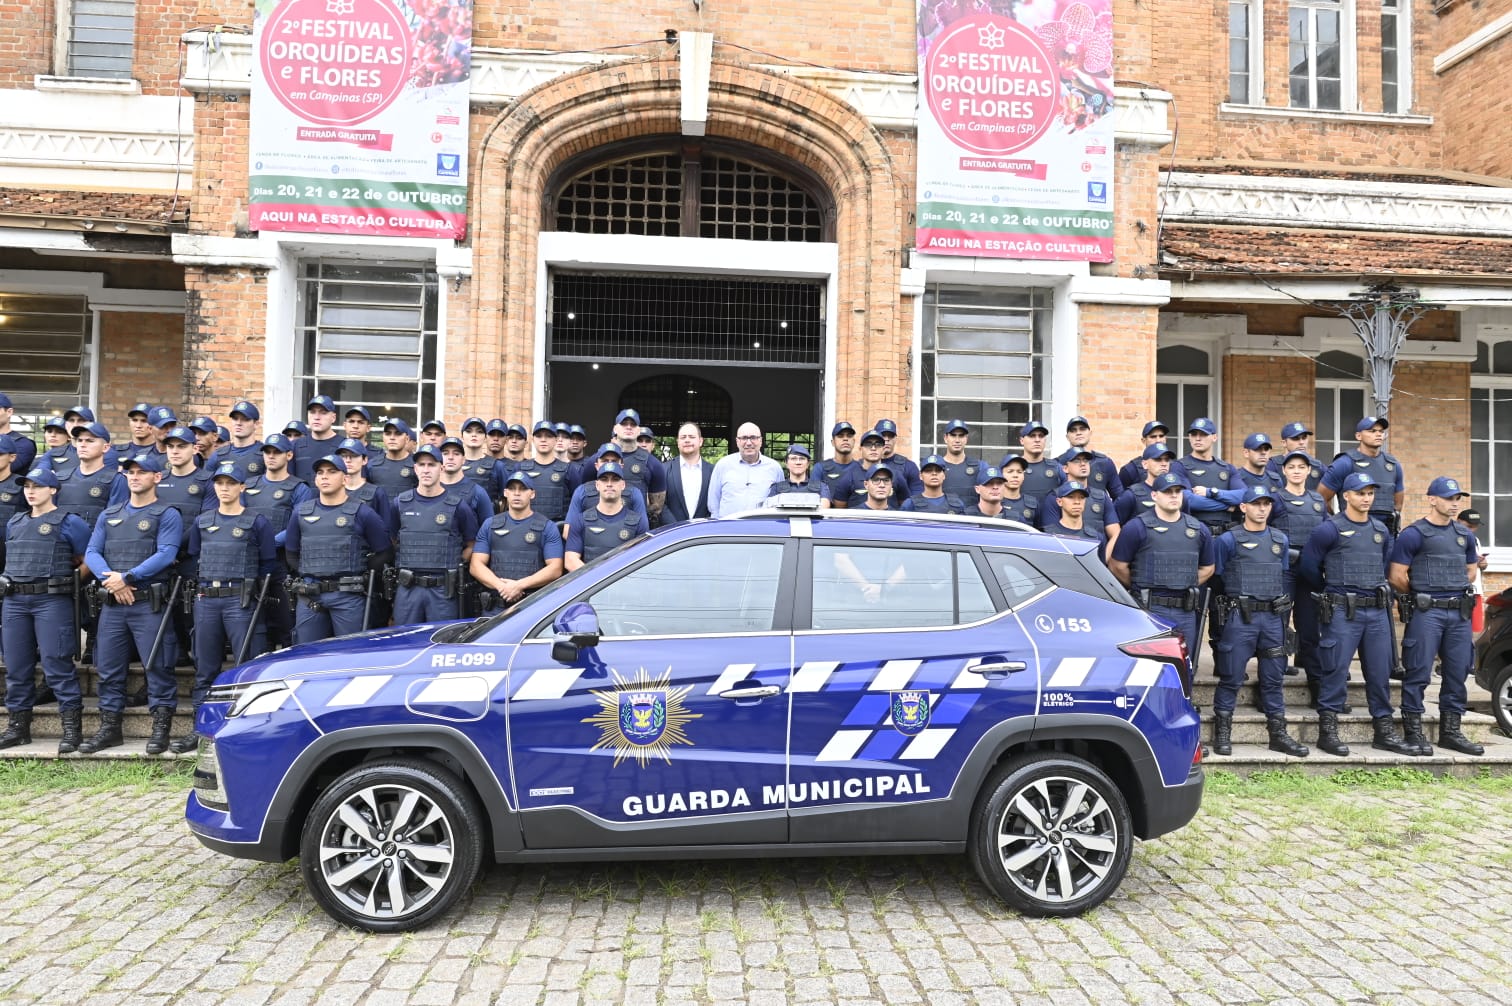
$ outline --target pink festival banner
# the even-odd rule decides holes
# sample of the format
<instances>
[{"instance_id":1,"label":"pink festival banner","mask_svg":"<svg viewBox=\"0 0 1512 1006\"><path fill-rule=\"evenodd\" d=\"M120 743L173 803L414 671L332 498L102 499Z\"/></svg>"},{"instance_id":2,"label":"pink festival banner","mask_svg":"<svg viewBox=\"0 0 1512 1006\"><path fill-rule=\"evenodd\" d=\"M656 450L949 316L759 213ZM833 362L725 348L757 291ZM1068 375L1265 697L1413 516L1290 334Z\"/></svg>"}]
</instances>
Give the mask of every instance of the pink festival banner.
<instances>
[{"instance_id":1,"label":"pink festival banner","mask_svg":"<svg viewBox=\"0 0 1512 1006\"><path fill-rule=\"evenodd\" d=\"M468 128L472 42L472 0L256 0L254 15L254 60L249 148L249 217L252 230L463 239L466 233Z\"/></svg>"},{"instance_id":2,"label":"pink festival banner","mask_svg":"<svg viewBox=\"0 0 1512 1006\"><path fill-rule=\"evenodd\" d=\"M916 248L930 254L1107 262L1113 260L1113 19L1109 0L922 0L918 9L919 84L921 95L918 129L918 192Z\"/></svg>"}]
</instances>

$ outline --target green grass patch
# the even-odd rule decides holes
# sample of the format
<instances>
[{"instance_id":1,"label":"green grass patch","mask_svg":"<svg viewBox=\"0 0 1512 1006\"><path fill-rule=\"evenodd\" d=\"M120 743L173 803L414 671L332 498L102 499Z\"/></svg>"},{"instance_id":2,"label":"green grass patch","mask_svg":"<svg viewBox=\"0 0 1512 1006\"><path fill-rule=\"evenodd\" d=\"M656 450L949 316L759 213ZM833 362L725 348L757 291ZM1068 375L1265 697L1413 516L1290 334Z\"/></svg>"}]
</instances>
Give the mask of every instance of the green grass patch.
<instances>
[{"instance_id":1,"label":"green grass patch","mask_svg":"<svg viewBox=\"0 0 1512 1006\"><path fill-rule=\"evenodd\" d=\"M188 760L155 760L139 759L104 761L66 761L19 759L0 760L0 796L76 790L87 792L117 791L132 793L159 790L184 790L192 785L193 762Z\"/></svg>"}]
</instances>

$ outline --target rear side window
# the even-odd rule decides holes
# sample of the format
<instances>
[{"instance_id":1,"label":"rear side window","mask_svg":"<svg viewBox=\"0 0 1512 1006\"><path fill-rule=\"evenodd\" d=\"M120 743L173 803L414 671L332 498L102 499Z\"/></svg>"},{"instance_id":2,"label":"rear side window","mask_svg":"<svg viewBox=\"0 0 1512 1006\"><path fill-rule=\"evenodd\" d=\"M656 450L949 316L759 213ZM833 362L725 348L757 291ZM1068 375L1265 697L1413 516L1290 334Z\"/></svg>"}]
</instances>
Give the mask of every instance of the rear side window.
<instances>
[{"instance_id":1,"label":"rear side window","mask_svg":"<svg viewBox=\"0 0 1512 1006\"><path fill-rule=\"evenodd\" d=\"M989 563L1010 608L1016 608L1042 593L1052 586L1052 581L1018 554L1010 552L988 551L987 556Z\"/></svg>"},{"instance_id":2,"label":"rear side window","mask_svg":"<svg viewBox=\"0 0 1512 1006\"><path fill-rule=\"evenodd\" d=\"M995 613L992 599L969 553L946 549L908 548L849 543L842 545L816 544L813 551L813 571L811 625L818 630L869 628L882 629L945 626L980 620Z\"/></svg>"}]
</instances>

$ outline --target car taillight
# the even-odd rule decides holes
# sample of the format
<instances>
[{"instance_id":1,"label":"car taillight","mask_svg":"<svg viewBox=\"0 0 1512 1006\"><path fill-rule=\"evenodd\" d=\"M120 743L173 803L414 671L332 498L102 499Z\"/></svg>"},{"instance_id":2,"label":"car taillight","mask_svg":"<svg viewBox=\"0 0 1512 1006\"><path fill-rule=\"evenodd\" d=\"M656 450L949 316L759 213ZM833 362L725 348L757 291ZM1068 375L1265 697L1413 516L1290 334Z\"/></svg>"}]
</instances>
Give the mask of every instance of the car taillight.
<instances>
[{"instance_id":1,"label":"car taillight","mask_svg":"<svg viewBox=\"0 0 1512 1006\"><path fill-rule=\"evenodd\" d=\"M1139 659L1150 659L1175 665L1182 683L1183 692L1190 700L1192 693L1192 673L1187 648L1181 636L1175 632L1127 642L1119 645L1119 649L1127 655Z\"/></svg>"}]
</instances>

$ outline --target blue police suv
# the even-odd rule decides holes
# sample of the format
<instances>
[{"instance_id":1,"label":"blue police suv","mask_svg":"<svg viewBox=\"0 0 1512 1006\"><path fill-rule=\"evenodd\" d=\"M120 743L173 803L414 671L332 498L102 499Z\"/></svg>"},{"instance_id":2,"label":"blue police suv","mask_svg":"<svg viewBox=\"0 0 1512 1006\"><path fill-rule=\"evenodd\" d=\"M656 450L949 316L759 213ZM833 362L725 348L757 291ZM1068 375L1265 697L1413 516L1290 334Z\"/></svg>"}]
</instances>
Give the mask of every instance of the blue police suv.
<instances>
[{"instance_id":1,"label":"blue police suv","mask_svg":"<svg viewBox=\"0 0 1512 1006\"><path fill-rule=\"evenodd\" d=\"M985 884L1006 903L1032 916L1073 916L1101 903L1121 884L1135 837L1150 839L1185 825L1199 808L1204 781L1186 651L1168 626L1142 611L1097 560L1094 543L1056 538L996 519L812 509L801 509L777 509L668 527L626 544L486 620L385 629L274 652L222 675L196 720L202 743L186 820L204 845L232 856L279 862L297 856L310 893L338 921L372 931L403 931L429 924L463 897L486 859L504 863L965 852Z\"/></svg>"}]
</instances>

